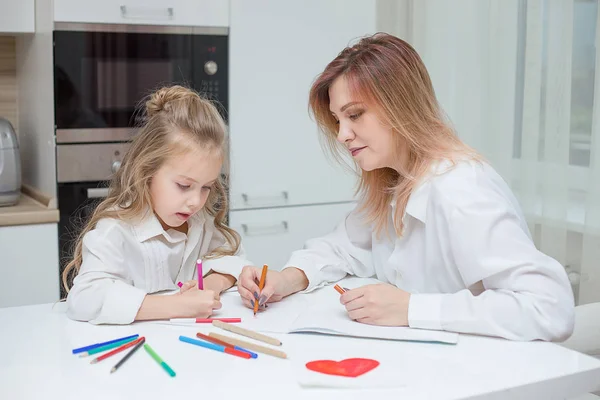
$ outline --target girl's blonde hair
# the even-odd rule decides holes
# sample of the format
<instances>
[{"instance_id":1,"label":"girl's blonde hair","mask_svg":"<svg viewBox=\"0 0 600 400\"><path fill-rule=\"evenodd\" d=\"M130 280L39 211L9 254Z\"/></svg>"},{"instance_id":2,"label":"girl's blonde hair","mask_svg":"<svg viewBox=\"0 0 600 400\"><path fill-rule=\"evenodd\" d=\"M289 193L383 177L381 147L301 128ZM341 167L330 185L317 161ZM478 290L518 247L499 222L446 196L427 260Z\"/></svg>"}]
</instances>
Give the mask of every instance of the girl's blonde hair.
<instances>
[{"instance_id":1,"label":"girl's blonde hair","mask_svg":"<svg viewBox=\"0 0 600 400\"><path fill-rule=\"evenodd\" d=\"M409 154L405 170L401 173L391 168L383 168L370 171L362 171L357 192L362 200L359 208L368 223L373 224L378 235L387 230L392 199L396 197L397 207L392 221L397 235L401 236L404 228L402 220L410 194L419 182L428 172L435 160L449 160L455 163L460 159L479 159L479 155L457 137L438 104L430 78L423 62L415 50L406 42L389 34L379 33L362 39L356 44L346 48L329 64L312 85L309 97L309 105L323 135L324 145L338 161L343 162L343 156L348 150L336 140L338 127L330 109L329 89L337 78L344 77L353 96L374 107L381 122L393 131L396 142L396 158L401 154L401 148L407 148Z\"/></svg>"},{"instance_id":2,"label":"girl's blonde hair","mask_svg":"<svg viewBox=\"0 0 600 400\"><path fill-rule=\"evenodd\" d=\"M82 262L82 239L102 218L112 218L129 221L140 221L152 207L149 185L151 179L166 160L196 148L198 146L209 151L215 151L227 162L226 126L215 106L191 89L179 86L163 87L152 94L145 103L145 114L144 123L135 137L123 159L121 166L111 180L109 194L95 209L86 225L79 235L74 248L72 260L67 264L62 274L62 282L68 292L73 277L77 275ZM207 213L214 218L215 227L226 238L226 244L203 258L214 258L237 253L240 245L240 236L233 230L224 224L228 207L224 182L219 178L213 186L204 208Z\"/></svg>"}]
</instances>

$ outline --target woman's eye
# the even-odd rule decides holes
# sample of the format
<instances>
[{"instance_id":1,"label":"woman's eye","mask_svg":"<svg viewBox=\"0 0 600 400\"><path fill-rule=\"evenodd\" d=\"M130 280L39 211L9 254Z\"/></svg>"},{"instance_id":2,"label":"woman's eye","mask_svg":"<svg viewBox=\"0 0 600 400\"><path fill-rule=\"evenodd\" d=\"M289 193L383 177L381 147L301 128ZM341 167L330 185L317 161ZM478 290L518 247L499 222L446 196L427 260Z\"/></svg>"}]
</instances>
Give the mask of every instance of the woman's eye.
<instances>
[{"instance_id":1,"label":"woman's eye","mask_svg":"<svg viewBox=\"0 0 600 400\"><path fill-rule=\"evenodd\" d=\"M182 190L186 190L190 188L190 186L188 185L184 185L177 183L177 186Z\"/></svg>"},{"instance_id":2,"label":"woman's eye","mask_svg":"<svg viewBox=\"0 0 600 400\"><path fill-rule=\"evenodd\" d=\"M357 120L362 114L362 112L358 112L360 113L353 114L348 117L353 121Z\"/></svg>"}]
</instances>

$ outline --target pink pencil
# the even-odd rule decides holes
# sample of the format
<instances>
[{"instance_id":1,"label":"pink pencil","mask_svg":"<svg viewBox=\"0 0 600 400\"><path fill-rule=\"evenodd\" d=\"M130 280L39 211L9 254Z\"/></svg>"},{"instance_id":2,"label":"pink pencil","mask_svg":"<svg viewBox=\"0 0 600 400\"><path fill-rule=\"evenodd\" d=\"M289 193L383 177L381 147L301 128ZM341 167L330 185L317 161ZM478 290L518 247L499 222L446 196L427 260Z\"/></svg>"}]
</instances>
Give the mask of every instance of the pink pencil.
<instances>
[{"instance_id":1,"label":"pink pencil","mask_svg":"<svg viewBox=\"0 0 600 400\"><path fill-rule=\"evenodd\" d=\"M198 258L197 263L198 283L198 288L199 290L203 290L204 289L203 282L202 261L203 260L199 259Z\"/></svg>"}]
</instances>

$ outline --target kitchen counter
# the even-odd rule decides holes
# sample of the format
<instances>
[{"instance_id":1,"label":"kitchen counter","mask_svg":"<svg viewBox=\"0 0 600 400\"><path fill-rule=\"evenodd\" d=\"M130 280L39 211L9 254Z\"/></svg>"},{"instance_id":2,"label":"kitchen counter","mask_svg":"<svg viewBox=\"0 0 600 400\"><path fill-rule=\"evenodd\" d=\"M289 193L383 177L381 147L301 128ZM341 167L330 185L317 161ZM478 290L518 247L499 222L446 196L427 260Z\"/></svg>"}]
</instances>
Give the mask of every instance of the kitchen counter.
<instances>
[{"instance_id":1,"label":"kitchen counter","mask_svg":"<svg viewBox=\"0 0 600 400\"><path fill-rule=\"evenodd\" d=\"M17 205L0 207L0 227L5 226L28 225L36 224L57 223L59 220L59 211L57 207L56 199L47 196L35 189L25 185L22 188L22 194Z\"/></svg>"}]
</instances>

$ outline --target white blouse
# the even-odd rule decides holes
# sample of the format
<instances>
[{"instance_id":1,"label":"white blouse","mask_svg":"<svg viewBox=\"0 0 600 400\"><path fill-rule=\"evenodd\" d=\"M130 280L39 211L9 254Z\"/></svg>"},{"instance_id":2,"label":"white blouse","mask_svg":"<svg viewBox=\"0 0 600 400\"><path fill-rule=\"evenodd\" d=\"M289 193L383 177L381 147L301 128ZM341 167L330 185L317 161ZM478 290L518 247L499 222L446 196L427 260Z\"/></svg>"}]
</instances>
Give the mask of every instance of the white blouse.
<instances>
[{"instance_id":1,"label":"white blouse","mask_svg":"<svg viewBox=\"0 0 600 400\"><path fill-rule=\"evenodd\" d=\"M196 279L196 260L207 254L212 250L225 244L225 239L214 226L214 218L201 211L188 220L188 235L170 228L166 232L153 212L139 224L133 224L115 219L101 219L95 228L84 236L82 252L83 260L79 273L74 280L72 288L68 295L68 316L73 319L98 323L127 324L133 322L146 294L178 289L176 282ZM203 274L206 275L211 270L233 276L237 279L243 267L252 263L246 259L242 247L236 255L203 261Z\"/></svg>"},{"instance_id":2,"label":"white blouse","mask_svg":"<svg viewBox=\"0 0 600 400\"><path fill-rule=\"evenodd\" d=\"M448 161L436 165L410 196L404 217L405 229L402 237L397 237L390 223L390 233L376 237L371 226L365 225L355 211L351 212L335 231L326 236L308 241L304 249L294 252L284 268L294 266L304 271L309 281L308 290L339 280L348 274L364 277L375 277L411 293L408 312L409 327L498 336L515 340L565 340L572 332L574 321L574 298L565 270L558 262L536 249L517 201L504 180L486 163L460 162L453 169Z\"/></svg>"}]
</instances>

